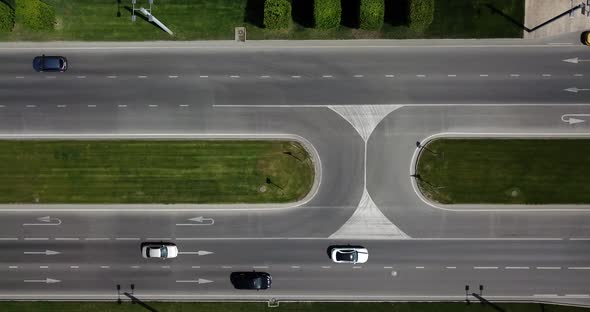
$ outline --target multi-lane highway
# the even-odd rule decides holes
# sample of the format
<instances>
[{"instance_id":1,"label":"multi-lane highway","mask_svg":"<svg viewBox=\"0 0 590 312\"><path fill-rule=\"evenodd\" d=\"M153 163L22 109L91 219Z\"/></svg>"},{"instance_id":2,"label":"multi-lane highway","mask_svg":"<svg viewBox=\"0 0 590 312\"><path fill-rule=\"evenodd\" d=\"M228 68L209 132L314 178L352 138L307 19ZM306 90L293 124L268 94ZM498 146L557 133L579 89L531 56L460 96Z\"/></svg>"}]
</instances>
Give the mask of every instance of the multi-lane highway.
<instances>
[{"instance_id":1,"label":"multi-lane highway","mask_svg":"<svg viewBox=\"0 0 590 312\"><path fill-rule=\"evenodd\" d=\"M319 154L322 175L318 192L309 202L297 207L279 207L168 205L111 206L107 205L1 205L0 242L2 246L0 290L1 298L116 298L115 285L134 285L141 298L196 299L200 298L415 299L463 299L466 283L475 289L482 283L490 298L590 302L586 281L590 272L588 207L504 207L482 206L436 208L426 203L415 193L410 176L417 141L445 132L533 135L584 135L588 133L590 88L590 50L575 43L573 35L543 41L487 41L327 42L269 42L241 45L230 43L0 44L0 135L5 138L32 137L186 137L201 135L297 135L310 142ZM139 241L148 239L169 239L177 242L182 251L212 251L207 255L181 254L177 260L162 262L145 261L139 255ZM232 290L228 278L231 271L255 268L274 274L273 288L270 292L249 293ZM325 250L332 243L363 243L370 251L369 263L357 267L332 264ZM68 72L60 74L34 73L30 60L40 53L65 55L71 63ZM566 114L575 114L582 122L569 123ZM48 250L60 252L54 255L36 254ZM204 222L188 220L197 217L204 217Z\"/></svg>"}]
</instances>

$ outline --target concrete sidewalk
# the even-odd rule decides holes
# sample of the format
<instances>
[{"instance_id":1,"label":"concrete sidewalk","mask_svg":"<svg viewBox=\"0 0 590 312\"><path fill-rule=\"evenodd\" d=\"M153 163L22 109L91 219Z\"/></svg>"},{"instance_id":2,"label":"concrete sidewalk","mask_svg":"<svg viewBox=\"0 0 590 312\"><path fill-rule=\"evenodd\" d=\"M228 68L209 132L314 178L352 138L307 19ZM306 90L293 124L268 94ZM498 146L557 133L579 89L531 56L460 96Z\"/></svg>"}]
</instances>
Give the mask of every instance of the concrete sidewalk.
<instances>
[{"instance_id":1,"label":"concrete sidewalk","mask_svg":"<svg viewBox=\"0 0 590 312\"><path fill-rule=\"evenodd\" d=\"M525 20L524 25L530 29L532 29L582 3L586 3L587 0L525 0ZM530 32L524 30L524 39L533 39L544 38L571 32L590 30L590 17L586 14L582 14L582 9L577 9L571 15L567 14L544 26ZM587 6L586 13L590 8Z\"/></svg>"}]
</instances>

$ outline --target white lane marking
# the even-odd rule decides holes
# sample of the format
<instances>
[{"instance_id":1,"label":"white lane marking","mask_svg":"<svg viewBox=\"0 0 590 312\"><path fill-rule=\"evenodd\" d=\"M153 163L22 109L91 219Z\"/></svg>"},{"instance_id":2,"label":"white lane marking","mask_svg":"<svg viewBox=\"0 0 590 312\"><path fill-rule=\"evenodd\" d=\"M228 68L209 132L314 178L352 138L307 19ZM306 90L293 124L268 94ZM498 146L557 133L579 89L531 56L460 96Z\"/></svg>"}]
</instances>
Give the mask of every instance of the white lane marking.
<instances>
[{"instance_id":1,"label":"white lane marking","mask_svg":"<svg viewBox=\"0 0 590 312\"><path fill-rule=\"evenodd\" d=\"M85 76L78 76L75 78L80 79L84 79L87 77Z\"/></svg>"},{"instance_id":2,"label":"white lane marking","mask_svg":"<svg viewBox=\"0 0 590 312\"><path fill-rule=\"evenodd\" d=\"M575 74L572 76L577 77L582 77L585 75L581 74Z\"/></svg>"},{"instance_id":3,"label":"white lane marking","mask_svg":"<svg viewBox=\"0 0 590 312\"><path fill-rule=\"evenodd\" d=\"M456 267L454 266L447 266L446 269L456 269Z\"/></svg>"},{"instance_id":4,"label":"white lane marking","mask_svg":"<svg viewBox=\"0 0 590 312\"><path fill-rule=\"evenodd\" d=\"M458 75L454 74L450 74L446 76L450 77L455 77Z\"/></svg>"},{"instance_id":5,"label":"white lane marking","mask_svg":"<svg viewBox=\"0 0 590 312\"><path fill-rule=\"evenodd\" d=\"M230 75L230 78L240 78L240 76L238 75Z\"/></svg>"},{"instance_id":6,"label":"white lane marking","mask_svg":"<svg viewBox=\"0 0 590 312\"><path fill-rule=\"evenodd\" d=\"M9 266L9 269L18 269L18 266Z\"/></svg>"},{"instance_id":7,"label":"white lane marking","mask_svg":"<svg viewBox=\"0 0 590 312\"><path fill-rule=\"evenodd\" d=\"M0 237L0 240L18 240L18 238L8 237Z\"/></svg>"},{"instance_id":8,"label":"white lane marking","mask_svg":"<svg viewBox=\"0 0 590 312\"><path fill-rule=\"evenodd\" d=\"M510 74L510 77L520 77L520 74Z\"/></svg>"},{"instance_id":9,"label":"white lane marking","mask_svg":"<svg viewBox=\"0 0 590 312\"><path fill-rule=\"evenodd\" d=\"M141 266L133 265L135 266L131 266L131 268L135 269L139 269L140 267Z\"/></svg>"},{"instance_id":10,"label":"white lane marking","mask_svg":"<svg viewBox=\"0 0 590 312\"><path fill-rule=\"evenodd\" d=\"M569 238L569 240L580 241L585 241L590 240L590 238Z\"/></svg>"},{"instance_id":11,"label":"white lane marking","mask_svg":"<svg viewBox=\"0 0 590 312\"><path fill-rule=\"evenodd\" d=\"M568 267L568 269L573 270L590 270L590 267Z\"/></svg>"},{"instance_id":12,"label":"white lane marking","mask_svg":"<svg viewBox=\"0 0 590 312\"><path fill-rule=\"evenodd\" d=\"M26 108L34 108L38 106L35 105L26 105Z\"/></svg>"},{"instance_id":13,"label":"white lane marking","mask_svg":"<svg viewBox=\"0 0 590 312\"><path fill-rule=\"evenodd\" d=\"M293 269L299 269L300 267L301 266L296 266L294 265L290 267Z\"/></svg>"},{"instance_id":14,"label":"white lane marking","mask_svg":"<svg viewBox=\"0 0 590 312\"><path fill-rule=\"evenodd\" d=\"M137 78L142 79L144 79L148 77L144 75L140 75L138 76L137 77Z\"/></svg>"},{"instance_id":15,"label":"white lane marking","mask_svg":"<svg viewBox=\"0 0 590 312\"><path fill-rule=\"evenodd\" d=\"M122 241L127 241L136 240L140 240L140 238L115 238L115 240Z\"/></svg>"},{"instance_id":16,"label":"white lane marking","mask_svg":"<svg viewBox=\"0 0 590 312\"><path fill-rule=\"evenodd\" d=\"M271 78L271 76L267 75L261 75L260 78L262 79L266 79Z\"/></svg>"},{"instance_id":17,"label":"white lane marking","mask_svg":"<svg viewBox=\"0 0 590 312\"><path fill-rule=\"evenodd\" d=\"M292 75L291 78L297 78L295 79L300 78L302 77L298 75Z\"/></svg>"},{"instance_id":18,"label":"white lane marking","mask_svg":"<svg viewBox=\"0 0 590 312\"><path fill-rule=\"evenodd\" d=\"M149 237L147 238L146 239L146 240L161 241L170 241L173 239L171 238L167 238L159 237L161 238L155 237Z\"/></svg>"},{"instance_id":19,"label":"white lane marking","mask_svg":"<svg viewBox=\"0 0 590 312\"><path fill-rule=\"evenodd\" d=\"M392 74L388 74L384 76L387 78L393 78L396 76Z\"/></svg>"},{"instance_id":20,"label":"white lane marking","mask_svg":"<svg viewBox=\"0 0 590 312\"><path fill-rule=\"evenodd\" d=\"M423 78L427 76L424 74L417 74L416 77Z\"/></svg>"},{"instance_id":21,"label":"white lane marking","mask_svg":"<svg viewBox=\"0 0 590 312\"><path fill-rule=\"evenodd\" d=\"M333 75L323 75L322 78L333 78Z\"/></svg>"},{"instance_id":22,"label":"white lane marking","mask_svg":"<svg viewBox=\"0 0 590 312\"><path fill-rule=\"evenodd\" d=\"M103 266L105 265L99 267L102 269L108 269L111 267L109 266Z\"/></svg>"},{"instance_id":23,"label":"white lane marking","mask_svg":"<svg viewBox=\"0 0 590 312\"><path fill-rule=\"evenodd\" d=\"M19 79L24 79L24 76L17 76L14 78Z\"/></svg>"},{"instance_id":24,"label":"white lane marking","mask_svg":"<svg viewBox=\"0 0 590 312\"><path fill-rule=\"evenodd\" d=\"M196 269L200 269L200 266L191 266L191 268Z\"/></svg>"},{"instance_id":25,"label":"white lane marking","mask_svg":"<svg viewBox=\"0 0 590 312\"><path fill-rule=\"evenodd\" d=\"M49 79L54 79L57 77L55 76L47 76L44 78Z\"/></svg>"},{"instance_id":26,"label":"white lane marking","mask_svg":"<svg viewBox=\"0 0 590 312\"><path fill-rule=\"evenodd\" d=\"M359 74L353 76L356 78L362 78L365 76L363 75L357 75Z\"/></svg>"},{"instance_id":27,"label":"white lane marking","mask_svg":"<svg viewBox=\"0 0 590 312\"><path fill-rule=\"evenodd\" d=\"M551 74L542 74L542 77L551 77Z\"/></svg>"},{"instance_id":28,"label":"white lane marking","mask_svg":"<svg viewBox=\"0 0 590 312\"><path fill-rule=\"evenodd\" d=\"M164 265L166 266L161 266L161 268L166 269L170 269L170 266L168 265Z\"/></svg>"},{"instance_id":29,"label":"white lane marking","mask_svg":"<svg viewBox=\"0 0 590 312\"><path fill-rule=\"evenodd\" d=\"M508 266L504 268L509 270L513 269L531 269L527 266Z\"/></svg>"},{"instance_id":30,"label":"white lane marking","mask_svg":"<svg viewBox=\"0 0 590 312\"><path fill-rule=\"evenodd\" d=\"M24 238L24 240L31 240L29 241L38 240L49 240L49 238L30 238L26 237L28 238Z\"/></svg>"},{"instance_id":31,"label":"white lane marking","mask_svg":"<svg viewBox=\"0 0 590 312\"><path fill-rule=\"evenodd\" d=\"M472 268L477 269L481 269L485 270L490 269L498 269L498 267L492 266L476 266Z\"/></svg>"},{"instance_id":32,"label":"white lane marking","mask_svg":"<svg viewBox=\"0 0 590 312\"><path fill-rule=\"evenodd\" d=\"M329 269L332 267L330 266L323 266L321 268L325 269Z\"/></svg>"},{"instance_id":33,"label":"white lane marking","mask_svg":"<svg viewBox=\"0 0 590 312\"><path fill-rule=\"evenodd\" d=\"M58 108L64 108L68 105L60 104L62 105L57 105Z\"/></svg>"},{"instance_id":34,"label":"white lane marking","mask_svg":"<svg viewBox=\"0 0 590 312\"><path fill-rule=\"evenodd\" d=\"M128 106L124 104L123 104L119 104L118 107L120 108L124 108Z\"/></svg>"},{"instance_id":35,"label":"white lane marking","mask_svg":"<svg viewBox=\"0 0 590 312\"><path fill-rule=\"evenodd\" d=\"M363 267L361 266L353 266L353 269L360 269Z\"/></svg>"},{"instance_id":36,"label":"white lane marking","mask_svg":"<svg viewBox=\"0 0 590 312\"><path fill-rule=\"evenodd\" d=\"M231 266L221 266L222 269L230 269L233 267Z\"/></svg>"},{"instance_id":37,"label":"white lane marking","mask_svg":"<svg viewBox=\"0 0 590 312\"><path fill-rule=\"evenodd\" d=\"M86 107L93 108L97 106L93 104L89 104L90 105L86 105L88 106Z\"/></svg>"},{"instance_id":38,"label":"white lane marking","mask_svg":"<svg viewBox=\"0 0 590 312\"><path fill-rule=\"evenodd\" d=\"M109 79L115 79L119 76L113 75L111 75L106 77Z\"/></svg>"},{"instance_id":39,"label":"white lane marking","mask_svg":"<svg viewBox=\"0 0 590 312\"><path fill-rule=\"evenodd\" d=\"M78 238L55 238L55 240L68 241L76 241L80 239Z\"/></svg>"},{"instance_id":40,"label":"white lane marking","mask_svg":"<svg viewBox=\"0 0 590 312\"><path fill-rule=\"evenodd\" d=\"M168 78L175 79L179 77L178 75L169 75Z\"/></svg>"},{"instance_id":41,"label":"white lane marking","mask_svg":"<svg viewBox=\"0 0 590 312\"><path fill-rule=\"evenodd\" d=\"M150 108L154 108L158 107L158 105L152 104L149 105Z\"/></svg>"},{"instance_id":42,"label":"white lane marking","mask_svg":"<svg viewBox=\"0 0 590 312\"><path fill-rule=\"evenodd\" d=\"M563 268L559 267L546 267L540 266L542 267L536 267L536 269L543 270L560 270Z\"/></svg>"},{"instance_id":43,"label":"white lane marking","mask_svg":"<svg viewBox=\"0 0 590 312\"><path fill-rule=\"evenodd\" d=\"M583 297L585 298L590 296L590 295L586 294L566 294L563 296L568 297Z\"/></svg>"},{"instance_id":44,"label":"white lane marking","mask_svg":"<svg viewBox=\"0 0 590 312\"><path fill-rule=\"evenodd\" d=\"M417 266L414 268L419 269L423 269L426 267L422 266Z\"/></svg>"},{"instance_id":45,"label":"white lane marking","mask_svg":"<svg viewBox=\"0 0 590 312\"><path fill-rule=\"evenodd\" d=\"M568 42L562 43L558 42L556 43L548 43L548 45L572 45L573 43Z\"/></svg>"},{"instance_id":46,"label":"white lane marking","mask_svg":"<svg viewBox=\"0 0 590 312\"><path fill-rule=\"evenodd\" d=\"M49 267L45 265L43 266L38 267L41 269L46 269Z\"/></svg>"},{"instance_id":47,"label":"white lane marking","mask_svg":"<svg viewBox=\"0 0 590 312\"><path fill-rule=\"evenodd\" d=\"M110 240L110 238L93 237L92 237L90 238L85 238L85 240L90 241L95 241L106 240Z\"/></svg>"},{"instance_id":48,"label":"white lane marking","mask_svg":"<svg viewBox=\"0 0 590 312\"><path fill-rule=\"evenodd\" d=\"M73 265L69 267L72 269L77 269L80 267L78 266Z\"/></svg>"},{"instance_id":49,"label":"white lane marking","mask_svg":"<svg viewBox=\"0 0 590 312\"><path fill-rule=\"evenodd\" d=\"M0 108L4 108L6 106L4 105L0 105Z\"/></svg>"},{"instance_id":50,"label":"white lane marking","mask_svg":"<svg viewBox=\"0 0 590 312\"><path fill-rule=\"evenodd\" d=\"M390 266L385 266L382 268L387 269L391 269L394 267Z\"/></svg>"},{"instance_id":51,"label":"white lane marking","mask_svg":"<svg viewBox=\"0 0 590 312\"><path fill-rule=\"evenodd\" d=\"M559 297L559 295L557 294L533 294L533 297Z\"/></svg>"},{"instance_id":52,"label":"white lane marking","mask_svg":"<svg viewBox=\"0 0 590 312\"><path fill-rule=\"evenodd\" d=\"M267 266L253 266L254 269L266 269L269 267Z\"/></svg>"},{"instance_id":53,"label":"white lane marking","mask_svg":"<svg viewBox=\"0 0 590 312\"><path fill-rule=\"evenodd\" d=\"M478 76L483 77L487 77L490 75L486 74L481 74Z\"/></svg>"},{"instance_id":54,"label":"white lane marking","mask_svg":"<svg viewBox=\"0 0 590 312\"><path fill-rule=\"evenodd\" d=\"M185 104L180 104L179 107L189 107L189 105Z\"/></svg>"},{"instance_id":55,"label":"white lane marking","mask_svg":"<svg viewBox=\"0 0 590 312\"><path fill-rule=\"evenodd\" d=\"M198 77L203 78L209 78L209 76L207 75L201 75Z\"/></svg>"}]
</instances>

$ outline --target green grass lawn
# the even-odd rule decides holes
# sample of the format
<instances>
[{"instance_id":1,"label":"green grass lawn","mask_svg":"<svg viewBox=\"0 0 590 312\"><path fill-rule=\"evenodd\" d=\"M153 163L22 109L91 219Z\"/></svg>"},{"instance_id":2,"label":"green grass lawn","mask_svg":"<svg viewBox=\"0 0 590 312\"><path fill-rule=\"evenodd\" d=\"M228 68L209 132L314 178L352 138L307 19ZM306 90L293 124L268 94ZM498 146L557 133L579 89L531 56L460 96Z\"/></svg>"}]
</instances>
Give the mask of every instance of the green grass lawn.
<instances>
[{"instance_id":1,"label":"green grass lawn","mask_svg":"<svg viewBox=\"0 0 590 312\"><path fill-rule=\"evenodd\" d=\"M0 41L21 40L46 41L48 40L128 41L157 40L187 40L234 39L234 27L247 26L249 39L340 39L371 38L474 38L501 37L522 37L522 30L500 14L495 14L485 4L491 4L498 10L522 23L524 19L524 0L466 0L436 1L436 10L433 25L424 33L416 33L407 28L407 0L388 0L385 26L379 31L366 31L342 26L329 30L321 30L301 26L308 17L294 18L300 23L293 23L292 27L286 30L268 30L261 27L262 0L156 0L152 12L175 33L173 37L138 17L135 23L130 22L129 1L122 0L120 5L114 0L45 0L56 9L57 24L55 30L35 32L29 31L17 24L14 31L10 33L0 33ZM138 4L146 6L148 0L138 0ZM300 3L311 0L296 0ZM116 17L118 12L122 13L120 17Z\"/></svg>"},{"instance_id":2,"label":"green grass lawn","mask_svg":"<svg viewBox=\"0 0 590 312\"><path fill-rule=\"evenodd\" d=\"M417 172L420 176L419 185L423 193L433 201L446 204L485 203L516 204L590 204L590 140L584 139L437 139L426 147L439 155L435 155L427 150L422 151L418 164Z\"/></svg>"},{"instance_id":3,"label":"green grass lawn","mask_svg":"<svg viewBox=\"0 0 590 312\"><path fill-rule=\"evenodd\" d=\"M305 149L298 143L290 141L227 141L221 140L177 141L9 141L0 141L0 203L259 203L292 202L303 198L309 192L314 180L314 165ZM271 184L267 183L269 177Z\"/></svg>"},{"instance_id":4,"label":"green grass lawn","mask_svg":"<svg viewBox=\"0 0 590 312\"><path fill-rule=\"evenodd\" d=\"M160 312L245 312L326 312L357 312L361 311L374 312L492 312L497 311L490 307L475 303L468 305L461 303L280 303L279 307L269 309L265 303L176 303L146 302L150 307ZM139 305L126 302L121 305L115 303L69 302L0 302L0 310L4 312L141 312L148 311ZM507 312L585 312L589 309L573 307L558 306L543 304L497 304Z\"/></svg>"}]
</instances>

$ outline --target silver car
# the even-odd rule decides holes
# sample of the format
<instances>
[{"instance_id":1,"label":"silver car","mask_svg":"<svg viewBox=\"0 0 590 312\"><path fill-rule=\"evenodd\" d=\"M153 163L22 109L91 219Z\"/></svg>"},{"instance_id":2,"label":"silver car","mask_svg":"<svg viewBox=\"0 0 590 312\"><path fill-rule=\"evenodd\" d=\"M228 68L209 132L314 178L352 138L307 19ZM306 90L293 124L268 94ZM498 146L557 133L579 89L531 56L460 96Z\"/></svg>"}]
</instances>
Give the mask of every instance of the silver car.
<instances>
[{"instance_id":1,"label":"silver car","mask_svg":"<svg viewBox=\"0 0 590 312\"><path fill-rule=\"evenodd\" d=\"M141 249L142 257L147 259L156 258L161 259L165 259L176 258L178 255L178 250L177 246L173 243L167 242L145 242L141 244Z\"/></svg>"}]
</instances>

